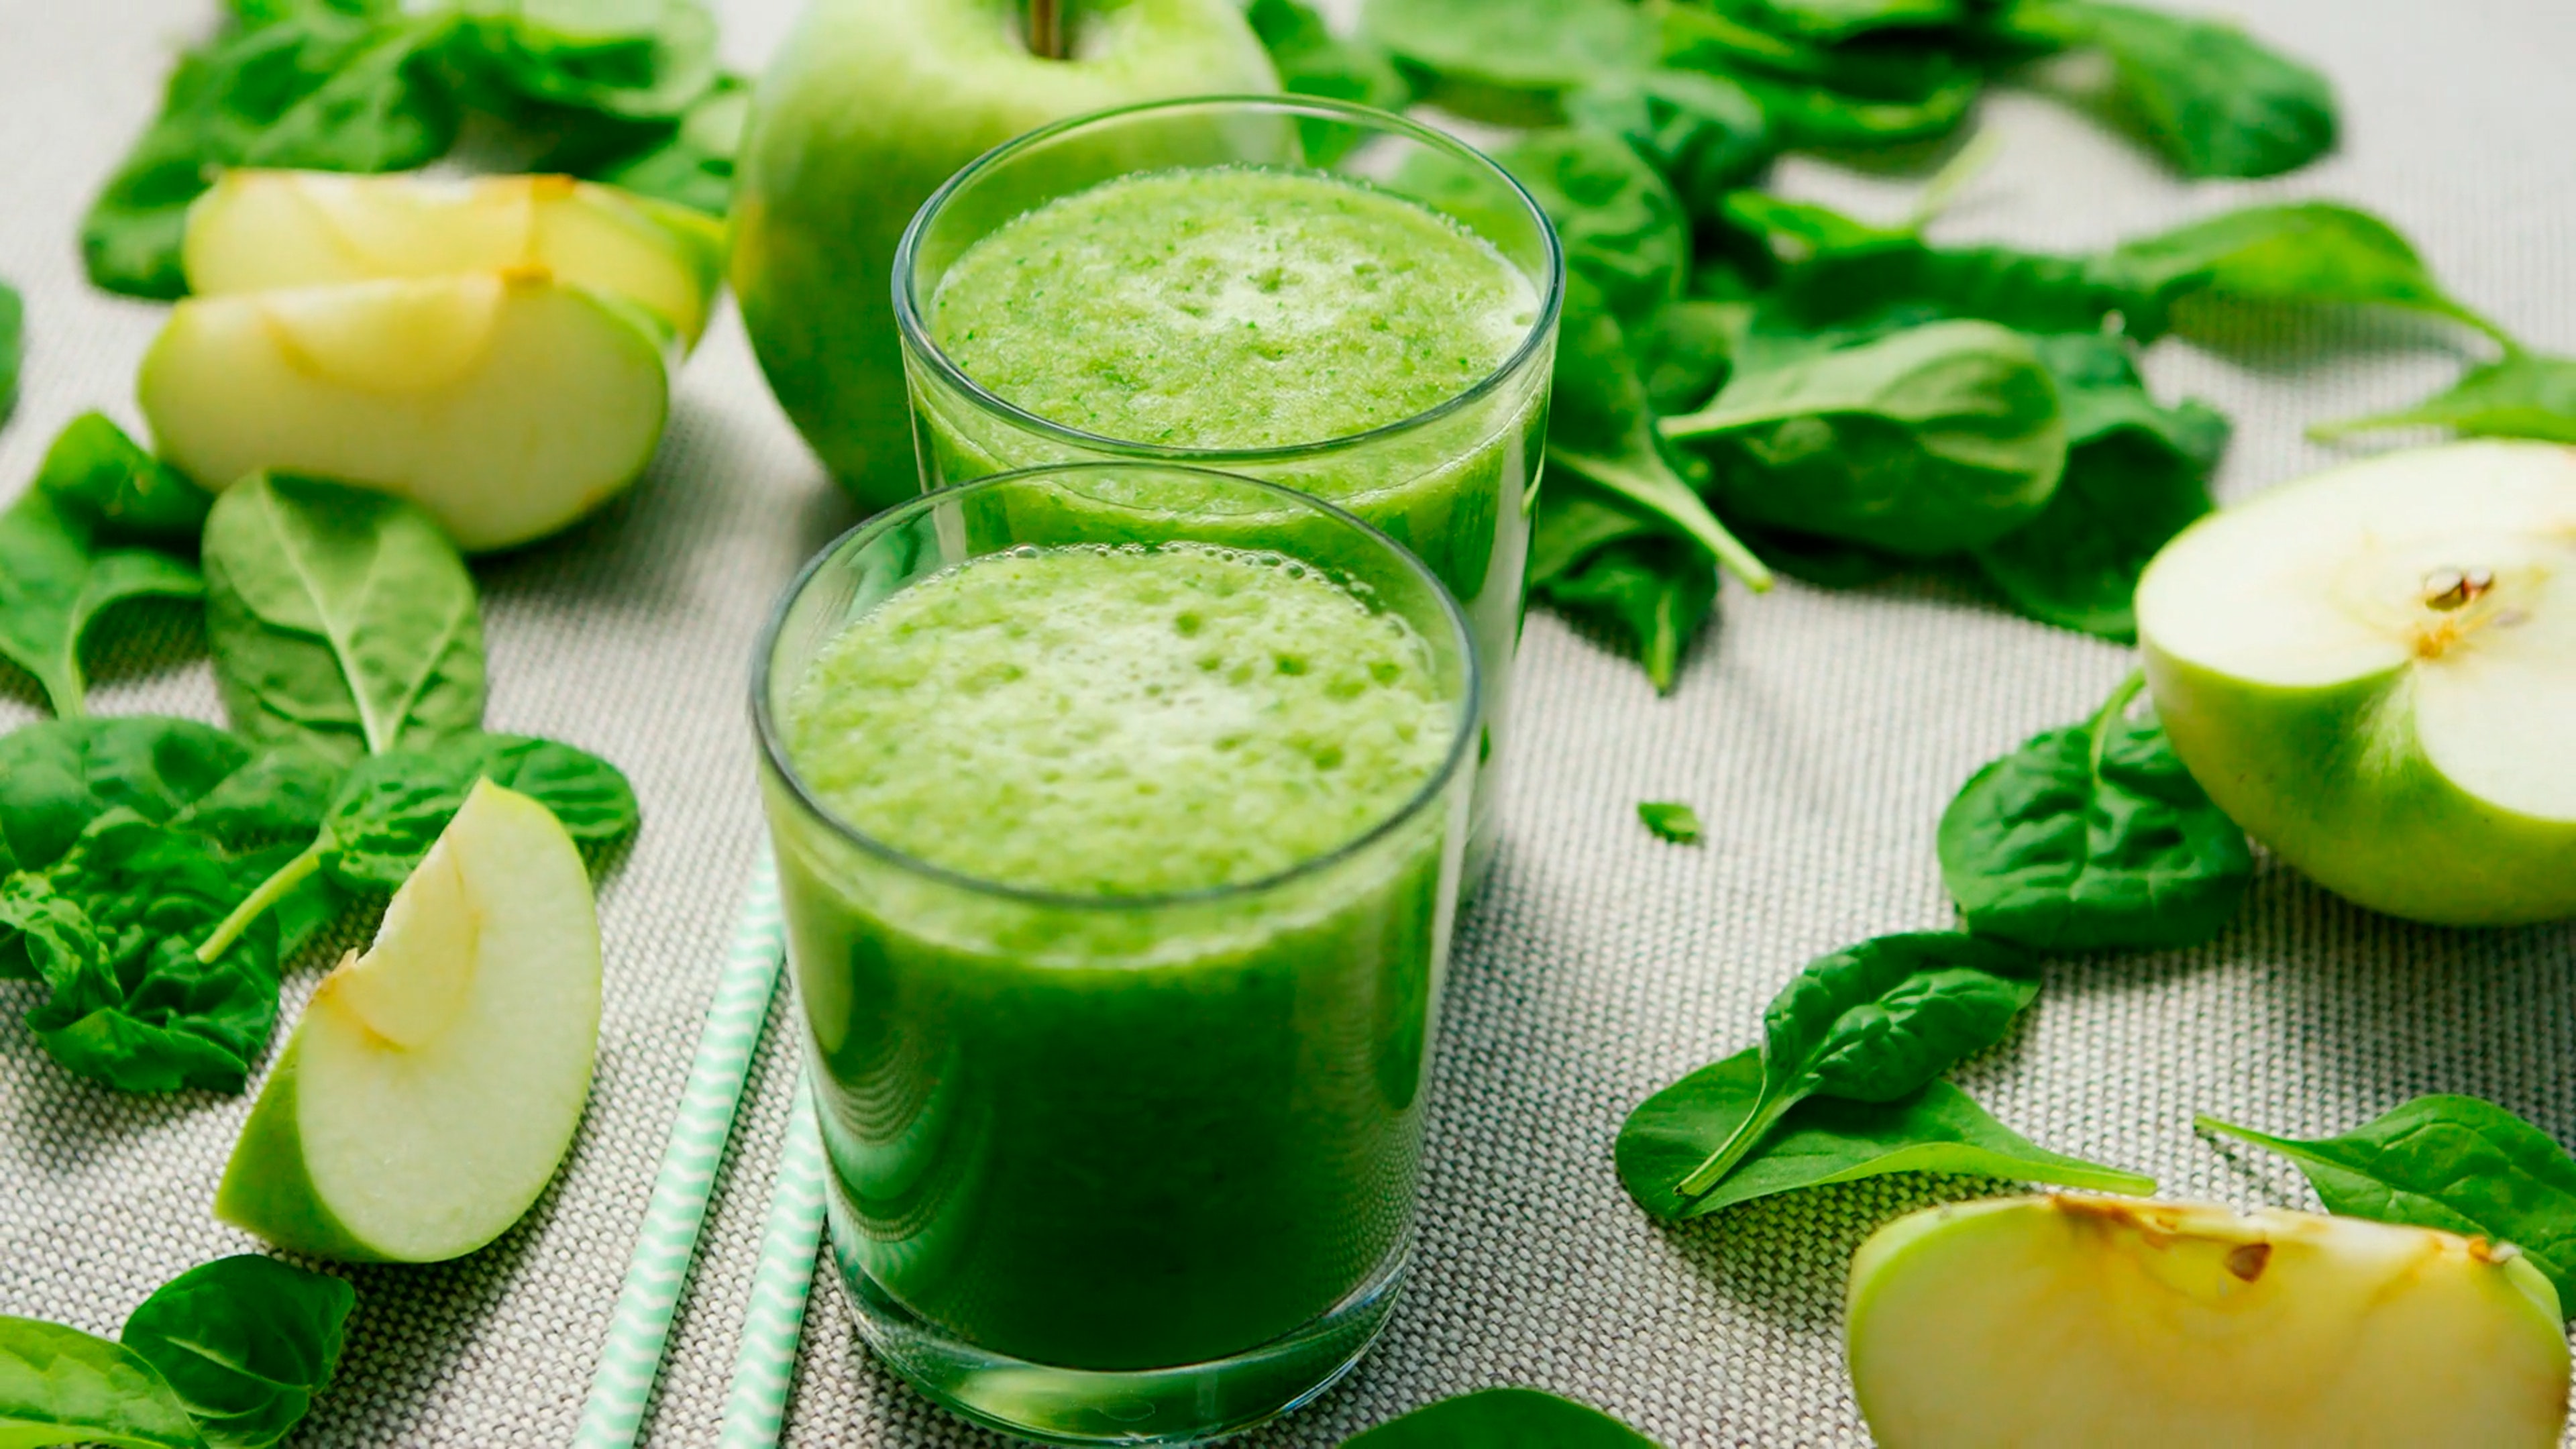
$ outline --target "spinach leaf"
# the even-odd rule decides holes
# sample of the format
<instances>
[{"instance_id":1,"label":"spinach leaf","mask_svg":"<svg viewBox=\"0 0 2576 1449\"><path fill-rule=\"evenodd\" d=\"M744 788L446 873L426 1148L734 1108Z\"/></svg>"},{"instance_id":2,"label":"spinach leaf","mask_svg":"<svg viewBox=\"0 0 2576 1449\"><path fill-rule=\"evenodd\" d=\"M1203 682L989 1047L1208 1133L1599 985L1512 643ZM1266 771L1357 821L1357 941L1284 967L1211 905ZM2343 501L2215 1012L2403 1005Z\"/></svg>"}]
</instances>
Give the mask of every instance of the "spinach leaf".
<instances>
[{"instance_id":1,"label":"spinach leaf","mask_svg":"<svg viewBox=\"0 0 2576 1449\"><path fill-rule=\"evenodd\" d=\"M1760 299L1747 335L1742 365L1761 368L1843 341L1864 340L1923 323L1951 319L1982 319L2031 334L2100 334L2108 323L2138 304L2134 294L2098 276L2087 261L1996 247L1939 250L1908 237L1843 231L1829 226L1806 260L1785 270L1777 285ZM1774 214L1774 226L1789 218Z\"/></svg>"},{"instance_id":2,"label":"spinach leaf","mask_svg":"<svg viewBox=\"0 0 2576 1449\"><path fill-rule=\"evenodd\" d=\"M241 1254L202 1265L165 1284L134 1310L119 1334L124 1345L159 1371L212 1449L263 1449L283 1439L307 1413L313 1397L328 1385L338 1361L345 1324L357 1296L348 1282L261 1256Z\"/></svg>"},{"instance_id":3,"label":"spinach leaf","mask_svg":"<svg viewBox=\"0 0 2576 1449\"><path fill-rule=\"evenodd\" d=\"M1989 322L1935 322L1764 370L1739 370L1707 409L1662 420L1663 435L1701 450L1714 463L1714 499L1722 512L1772 526L1851 541L1914 558L1984 546L2034 518L2048 504L2066 460L2067 434L2053 382L2028 339Z\"/></svg>"},{"instance_id":4,"label":"spinach leaf","mask_svg":"<svg viewBox=\"0 0 2576 1449\"><path fill-rule=\"evenodd\" d=\"M1905 570L1909 561L1879 549L1795 531L1740 524L1737 531L1774 572L1827 588L1855 588L1881 582Z\"/></svg>"},{"instance_id":5,"label":"spinach leaf","mask_svg":"<svg viewBox=\"0 0 2576 1449\"><path fill-rule=\"evenodd\" d=\"M2141 299L2128 331L2143 340L2161 333L2176 308L2272 308L2332 305L2384 305L2444 316L2503 339L2494 325L2446 294L2410 243L2384 221L2350 208L2320 201L2243 208L2121 245L2095 261L2097 279Z\"/></svg>"},{"instance_id":6,"label":"spinach leaf","mask_svg":"<svg viewBox=\"0 0 2576 1449\"><path fill-rule=\"evenodd\" d=\"M48 448L35 485L66 515L89 527L97 538L124 544L142 544L194 557L212 501L210 495L182 475L158 462L102 413L89 412L68 423Z\"/></svg>"},{"instance_id":7,"label":"spinach leaf","mask_svg":"<svg viewBox=\"0 0 2576 1449\"><path fill-rule=\"evenodd\" d=\"M1575 126L1621 137L1663 177L1687 211L1696 216L1715 217L1729 192L1759 174L1775 152L1763 107L1745 87L1728 76L1660 67L1620 72L1595 80L1566 98L1563 108Z\"/></svg>"},{"instance_id":8,"label":"spinach leaf","mask_svg":"<svg viewBox=\"0 0 2576 1449\"><path fill-rule=\"evenodd\" d=\"M1557 97L1597 77L1652 60L1654 40L1641 9L1625 0L1367 0L1361 12L1361 33L1403 62L1427 74L1429 97L1457 114L1506 125L1543 125L1558 119Z\"/></svg>"},{"instance_id":9,"label":"spinach leaf","mask_svg":"<svg viewBox=\"0 0 2576 1449\"><path fill-rule=\"evenodd\" d=\"M1568 471L1660 519L1758 590L1769 587L1769 573L1716 519L1696 492L1673 468L1659 448L1653 414L1620 326L1589 278L1570 276L1551 399L1547 456L1550 466Z\"/></svg>"},{"instance_id":10,"label":"spinach leaf","mask_svg":"<svg viewBox=\"0 0 2576 1449\"><path fill-rule=\"evenodd\" d=\"M1660 1449L1654 1442L1600 1411L1544 1392L1525 1388L1494 1388L1442 1400L1382 1424L1344 1441L1345 1449Z\"/></svg>"},{"instance_id":11,"label":"spinach leaf","mask_svg":"<svg viewBox=\"0 0 2576 1449\"><path fill-rule=\"evenodd\" d=\"M1813 1096L1788 1109L1774 1135L1712 1190L1695 1198L1682 1195L1676 1185L1734 1136L1761 1103L1764 1075L1759 1050L1750 1049L1687 1076L1639 1105L1623 1123L1614 1152L1622 1184L1649 1214L1665 1220L1686 1219L1765 1196L1897 1172L1932 1172L2038 1182L2143 1196L2155 1190L2153 1179L2041 1149L1997 1122L1956 1086L1937 1079L1889 1102L1863 1102Z\"/></svg>"},{"instance_id":12,"label":"spinach leaf","mask_svg":"<svg viewBox=\"0 0 2576 1449\"><path fill-rule=\"evenodd\" d=\"M149 597L194 598L204 594L204 583L193 565L152 549L117 547L112 532L98 524L85 497L58 486L51 470L74 455L57 443L35 485L0 517L0 654L38 681L57 717L78 718L84 714L86 684L81 665L80 648L101 616L118 604Z\"/></svg>"},{"instance_id":13,"label":"spinach leaf","mask_svg":"<svg viewBox=\"0 0 2576 1449\"><path fill-rule=\"evenodd\" d=\"M0 971L22 970L44 982L49 996L26 1017L44 1048L68 1069L131 1092L170 1091L185 1085L238 1093L275 1022L280 967L331 915L336 901L327 883L303 883L210 961L201 959L194 943L297 850L293 844L229 858L203 838L115 808L90 823L68 854L43 870L16 872L0 885L0 932L15 933Z\"/></svg>"},{"instance_id":14,"label":"spinach leaf","mask_svg":"<svg viewBox=\"0 0 2576 1449\"><path fill-rule=\"evenodd\" d=\"M425 512L386 495L288 475L255 474L223 491L205 531L209 634L220 692L237 728L257 740L302 745L344 763L363 754L422 747L479 725L486 693L481 624L474 585L456 551Z\"/></svg>"},{"instance_id":15,"label":"spinach leaf","mask_svg":"<svg viewBox=\"0 0 2576 1449\"><path fill-rule=\"evenodd\" d=\"M1813 960L1784 988L1765 1012L1760 1087L1751 1110L1674 1187L1685 1199L1706 1195L1760 1146L1797 1102L1819 1095L1883 1104L1914 1092L1968 1056L1996 1043L2039 988L2026 974L2029 958L2015 947L1954 933L1906 933L1875 938Z\"/></svg>"},{"instance_id":16,"label":"spinach leaf","mask_svg":"<svg viewBox=\"0 0 2576 1449\"><path fill-rule=\"evenodd\" d=\"M1676 844L1693 845L1701 843L1705 837L1703 825L1694 808L1683 802L1642 802L1636 807L1640 820L1650 832L1660 839Z\"/></svg>"},{"instance_id":17,"label":"spinach leaf","mask_svg":"<svg viewBox=\"0 0 2576 1449\"><path fill-rule=\"evenodd\" d=\"M1611 631L1634 647L1652 685L1667 693L1675 682L1682 654L1715 607L1717 578L1702 548L1672 533L1669 525L1570 473L1550 480L1542 493L1531 550L1529 579L1532 596L1558 610Z\"/></svg>"},{"instance_id":18,"label":"spinach leaf","mask_svg":"<svg viewBox=\"0 0 2576 1449\"><path fill-rule=\"evenodd\" d=\"M720 217L730 209L737 154L748 118L751 99L750 87L735 77L723 76L673 124L648 129L643 145L620 148L611 160L592 160L564 168L625 190Z\"/></svg>"},{"instance_id":19,"label":"spinach leaf","mask_svg":"<svg viewBox=\"0 0 2576 1449\"><path fill-rule=\"evenodd\" d=\"M209 1449L176 1394L147 1361L123 1346L58 1324L0 1315L0 1441L15 1449L68 1444L97 1444L119 1449Z\"/></svg>"},{"instance_id":20,"label":"spinach leaf","mask_svg":"<svg viewBox=\"0 0 2576 1449\"><path fill-rule=\"evenodd\" d=\"M2057 384L2068 426L2068 461L2057 492L2036 519L1974 553L1979 567L2023 613L2046 622L2129 643L2135 639L2133 596L2144 567L2172 536L2213 508L2207 484L2231 433L2227 419L2199 401L2164 408L2149 397L2125 346L2110 336L2071 334L2034 339Z\"/></svg>"},{"instance_id":21,"label":"spinach leaf","mask_svg":"<svg viewBox=\"0 0 2576 1449\"><path fill-rule=\"evenodd\" d=\"M1413 87L1383 47L1368 39L1336 36L1318 13L1301 0L1251 0L1246 19L1269 52L1285 91L1351 101L1394 111L1402 111L1413 99ZM1345 153L1360 139L1351 127L1320 122L1301 125L1308 164L1325 166Z\"/></svg>"},{"instance_id":22,"label":"spinach leaf","mask_svg":"<svg viewBox=\"0 0 2576 1449\"><path fill-rule=\"evenodd\" d=\"M1682 296L1691 256L1689 227L1671 188L1642 157L1614 135L1586 129L1560 128L1530 133L1497 150L1493 158L1526 187L1558 229L1569 277L1580 276L1598 288L1603 306L1622 323L1647 319L1661 306Z\"/></svg>"},{"instance_id":23,"label":"spinach leaf","mask_svg":"<svg viewBox=\"0 0 2576 1449\"><path fill-rule=\"evenodd\" d=\"M2321 73L2267 48L2232 25L2110 3L2068 3L2056 12L2071 21L2079 40L2107 53L2117 80L2109 101L2115 117L2188 177L2269 177L2301 167L2335 147L2338 125L2333 90Z\"/></svg>"},{"instance_id":24,"label":"spinach leaf","mask_svg":"<svg viewBox=\"0 0 2576 1449\"><path fill-rule=\"evenodd\" d=\"M2311 426L2310 437L2325 440L2376 429L2423 426L2443 427L2466 437L2518 437L2576 444L2576 361L2512 349L2501 359L2472 368L2450 389L2394 412Z\"/></svg>"},{"instance_id":25,"label":"spinach leaf","mask_svg":"<svg viewBox=\"0 0 2576 1449\"><path fill-rule=\"evenodd\" d=\"M344 766L301 745L289 744L263 750L169 819L175 827L233 846L309 840L318 832L345 773Z\"/></svg>"},{"instance_id":26,"label":"spinach leaf","mask_svg":"<svg viewBox=\"0 0 2576 1449\"><path fill-rule=\"evenodd\" d=\"M1725 379L1731 367L1735 348L1749 318L1750 308L1746 304L1693 297L1662 306L1627 342L1649 408L1656 413L1685 412L1706 403ZM1564 367L1565 345L1560 340L1559 367Z\"/></svg>"},{"instance_id":27,"label":"spinach leaf","mask_svg":"<svg viewBox=\"0 0 2576 1449\"><path fill-rule=\"evenodd\" d=\"M1751 241L1766 260L1781 266L1793 265L1829 251L1869 248L1884 243L1911 240L1906 233L1876 227L1815 203L1795 201L1757 191L1739 190L1728 194L1721 206L1723 224Z\"/></svg>"},{"instance_id":28,"label":"spinach leaf","mask_svg":"<svg viewBox=\"0 0 2576 1449\"><path fill-rule=\"evenodd\" d=\"M0 421L5 421L14 408L23 352L23 304L19 293L5 283L0 283Z\"/></svg>"},{"instance_id":29,"label":"spinach leaf","mask_svg":"<svg viewBox=\"0 0 2576 1449\"><path fill-rule=\"evenodd\" d=\"M2233 1136L2291 1157L2333 1214L2432 1228L2514 1244L2530 1255L2556 1288L2563 1311L2576 1310L2576 1162L2554 1138L2520 1117L2480 1098L2447 1094L2418 1097L2340 1137L2306 1140L2277 1137L2201 1115L2195 1122L2203 1130Z\"/></svg>"},{"instance_id":30,"label":"spinach leaf","mask_svg":"<svg viewBox=\"0 0 2576 1449\"><path fill-rule=\"evenodd\" d=\"M67 853L90 822L114 808L130 809L150 822L165 824L188 813L250 763L253 750L236 737L212 726L179 718L142 716L41 722L0 736L0 873L49 867Z\"/></svg>"},{"instance_id":31,"label":"spinach leaf","mask_svg":"<svg viewBox=\"0 0 2576 1449\"><path fill-rule=\"evenodd\" d=\"M335 5L260 6L257 23L233 27L205 48L184 54L168 84L161 112L116 171L83 220L83 257L93 283L108 290L163 300L187 291L179 253L187 208L223 166L267 166L374 172L418 167L446 151L457 135L458 113L432 62L451 23L445 15L351 14Z\"/></svg>"},{"instance_id":32,"label":"spinach leaf","mask_svg":"<svg viewBox=\"0 0 2576 1449\"><path fill-rule=\"evenodd\" d=\"M1787 148L1833 151L1864 151L1936 140L1951 133L1964 121L1983 87L1980 77L1964 72L1944 80L1917 98L1885 99L1854 95L1834 87L1751 76L1739 78L1762 105L1777 143Z\"/></svg>"},{"instance_id":33,"label":"spinach leaf","mask_svg":"<svg viewBox=\"0 0 2576 1449\"><path fill-rule=\"evenodd\" d=\"M507 117L533 107L555 107L627 120L674 121L717 82L716 24L699 0L589 0L575 5L556 0L459 0L457 22L447 33L440 58L458 77L464 94L479 107Z\"/></svg>"},{"instance_id":34,"label":"spinach leaf","mask_svg":"<svg viewBox=\"0 0 2576 1449\"><path fill-rule=\"evenodd\" d=\"M2216 807L2183 767L2152 714L2132 719L2127 710L2144 683L2134 674L2085 725L2045 731L1974 774L1944 812L1936 837L1943 878L1969 929L2047 952L2177 948L2214 938L2233 915L2251 878L2252 858L2243 832Z\"/></svg>"},{"instance_id":35,"label":"spinach leaf","mask_svg":"<svg viewBox=\"0 0 2576 1449\"><path fill-rule=\"evenodd\" d=\"M639 807L625 776L608 762L560 743L518 736L473 734L442 741L428 750L379 755L359 764L343 783L324 822L318 846L323 874L351 891L395 891L414 870L481 779L528 795L551 810L576 842L586 845L609 844L632 833L640 823Z\"/></svg>"}]
</instances>

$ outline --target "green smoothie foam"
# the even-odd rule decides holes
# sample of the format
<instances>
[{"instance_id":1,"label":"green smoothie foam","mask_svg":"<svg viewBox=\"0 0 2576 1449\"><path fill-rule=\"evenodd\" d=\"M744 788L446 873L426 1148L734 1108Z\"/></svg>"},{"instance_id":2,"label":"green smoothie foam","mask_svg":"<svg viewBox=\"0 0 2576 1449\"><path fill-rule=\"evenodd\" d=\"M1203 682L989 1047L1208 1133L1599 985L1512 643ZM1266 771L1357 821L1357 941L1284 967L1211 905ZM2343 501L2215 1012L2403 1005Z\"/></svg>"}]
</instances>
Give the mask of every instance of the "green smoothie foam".
<instances>
[{"instance_id":1,"label":"green smoothie foam","mask_svg":"<svg viewBox=\"0 0 2576 1449\"><path fill-rule=\"evenodd\" d=\"M1204 449L1268 449L1340 438L1411 418L1466 391L1508 361L1535 322L1539 299L1525 277L1485 241L1439 213L1399 197L1320 173L1225 167L1132 174L1053 201L1008 223L972 247L943 278L930 308L933 337L965 373L1004 400L1051 421L1119 440Z\"/></svg>"},{"instance_id":2,"label":"green smoothie foam","mask_svg":"<svg viewBox=\"0 0 2576 1449\"><path fill-rule=\"evenodd\" d=\"M1401 618L1377 613L1313 569L1277 556L1180 543L1156 548L1089 546L992 554L904 590L854 623L818 656L788 716L788 744L809 787L842 818L895 849L958 873L1018 888L1079 895L1159 895L1257 881L1339 848L1398 812L1442 764L1454 732L1454 707L1439 698L1425 644Z\"/></svg>"}]
</instances>

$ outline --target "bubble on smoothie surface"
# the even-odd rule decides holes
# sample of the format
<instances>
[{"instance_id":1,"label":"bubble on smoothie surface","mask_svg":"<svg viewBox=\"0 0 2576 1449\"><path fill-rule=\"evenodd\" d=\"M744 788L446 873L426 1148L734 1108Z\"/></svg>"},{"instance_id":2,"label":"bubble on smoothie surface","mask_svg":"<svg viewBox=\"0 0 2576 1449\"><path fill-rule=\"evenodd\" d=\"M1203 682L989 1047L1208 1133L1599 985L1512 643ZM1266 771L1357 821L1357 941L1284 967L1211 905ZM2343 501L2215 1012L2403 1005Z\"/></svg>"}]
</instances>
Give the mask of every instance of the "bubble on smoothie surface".
<instances>
[{"instance_id":1,"label":"bubble on smoothie surface","mask_svg":"<svg viewBox=\"0 0 2576 1449\"><path fill-rule=\"evenodd\" d=\"M1443 765L1456 730L1456 703L1443 697L1427 642L1401 617L1377 612L1313 568L1280 557L1194 544L1021 549L971 561L895 594L823 647L789 704L788 747L801 777L835 815L905 854L966 875L1020 888L1084 895L1159 895L1260 880L1353 842L1398 813Z\"/></svg>"},{"instance_id":2,"label":"bubble on smoothie surface","mask_svg":"<svg viewBox=\"0 0 2576 1449\"><path fill-rule=\"evenodd\" d=\"M1458 396L1497 370L1525 340L1540 305L1534 287L1488 241L1422 204L1328 174L1234 166L1130 174L1047 203L978 240L944 276L931 303L931 334L963 372L1000 398L1051 421L1121 440L1200 448L1268 448L1330 440L1401 421Z\"/></svg>"}]
</instances>

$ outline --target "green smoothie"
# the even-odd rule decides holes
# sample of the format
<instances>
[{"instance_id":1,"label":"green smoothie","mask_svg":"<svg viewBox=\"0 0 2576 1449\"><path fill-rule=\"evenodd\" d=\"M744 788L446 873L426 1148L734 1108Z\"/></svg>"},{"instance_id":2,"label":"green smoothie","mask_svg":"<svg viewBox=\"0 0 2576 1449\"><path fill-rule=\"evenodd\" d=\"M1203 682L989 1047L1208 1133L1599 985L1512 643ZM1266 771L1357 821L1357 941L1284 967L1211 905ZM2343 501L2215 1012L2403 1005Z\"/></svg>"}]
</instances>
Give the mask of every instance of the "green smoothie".
<instances>
[{"instance_id":1,"label":"green smoothie","mask_svg":"<svg viewBox=\"0 0 2576 1449\"><path fill-rule=\"evenodd\" d=\"M796 970L812 1036L840 1252L904 1309L979 1349L1058 1368L1121 1370L1207 1362L1266 1343L1321 1316L1389 1263L1409 1220L1423 1060L1445 937L1446 811L1406 812L1450 761L1461 707L1415 627L1301 561L1216 545L1168 542L1019 548L987 555L892 592L820 646L785 702L782 741L811 799L862 834L934 870L852 849L821 830L778 830Z\"/></svg>"},{"instance_id":2,"label":"green smoothie","mask_svg":"<svg viewBox=\"0 0 2576 1449\"><path fill-rule=\"evenodd\" d=\"M914 361L914 399L928 474L941 484L1127 448L1205 450L1214 466L1261 476L1337 502L1414 550L1466 608L1484 662L1486 759L1506 718L1544 416L1546 362L1469 403L1449 406L1506 367L1540 321L1541 299L1526 274L1462 224L1408 198L1327 173L1245 165L1135 172L1044 202L968 244L941 273L923 309L929 336L958 371L1012 407L1103 441L1100 447L1041 432L956 390ZM1491 782L1479 774L1476 863L1489 847Z\"/></svg>"}]
</instances>

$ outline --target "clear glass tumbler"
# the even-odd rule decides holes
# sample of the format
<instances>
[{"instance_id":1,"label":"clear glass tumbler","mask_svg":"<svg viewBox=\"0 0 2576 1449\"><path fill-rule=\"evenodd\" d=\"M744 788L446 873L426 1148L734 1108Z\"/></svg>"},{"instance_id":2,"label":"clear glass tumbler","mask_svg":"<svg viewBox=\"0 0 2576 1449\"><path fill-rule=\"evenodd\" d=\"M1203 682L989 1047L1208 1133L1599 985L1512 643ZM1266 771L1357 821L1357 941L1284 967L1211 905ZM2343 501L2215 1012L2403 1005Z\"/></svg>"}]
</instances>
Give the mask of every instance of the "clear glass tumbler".
<instances>
[{"instance_id":1,"label":"clear glass tumbler","mask_svg":"<svg viewBox=\"0 0 2576 1449\"><path fill-rule=\"evenodd\" d=\"M1320 1393L1362 1354L1389 1312L1410 1254L1422 1107L1466 840L1478 664L1463 614L1419 560L1353 516L1283 487L1202 470L1113 463L1020 471L926 496L867 521L816 558L786 593L757 654L753 707L830 1186L832 1241L865 1338L912 1385L970 1419L1044 1442L1190 1443L1258 1422ZM1161 897L1052 895L979 879L908 856L837 817L807 785L783 726L818 654L852 622L902 590L982 554L1068 544L1237 543L1247 535L1342 582L1372 610L1401 617L1421 639L1456 731L1441 767L1399 810L1340 847L1252 883Z\"/></svg>"},{"instance_id":2,"label":"clear glass tumbler","mask_svg":"<svg viewBox=\"0 0 2576 1449\"><path fill-rule=\"evenodd\" d=\"M993 150L954 177L917 213L897 253L893 284L925 489L1043 463L1106 459L1194 464L1276 481L1337 503L1416 552L1463 604L1486 671L1468 874L1471 890L1489 867L1496 841L1495 800L1509 722L1512 667L1525 606L1526 563L1540 474L1562 283L1561 250L1544 212L1504 170L1455 138L1375 108L1308 97L1208 97L1141 104L1047 126ZM1134 172L1215 166L1324 171L1418 200L1466 225L1527 278L1535 304L1527 331L1504 362L1460 393L1416 415L1359 433L1253 450L1178 447L1092 433L1022 409L978 384L936 341L935 311L943 278L968 248L1011 220L1056 199Z\"/></svg>"}]
</instances>

